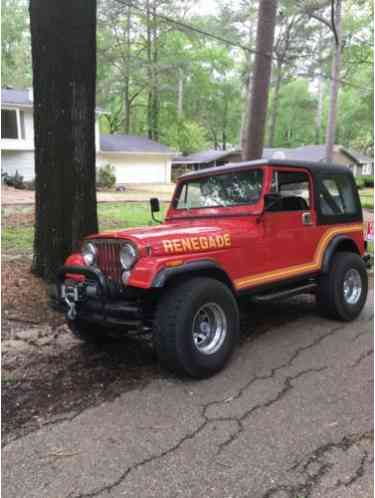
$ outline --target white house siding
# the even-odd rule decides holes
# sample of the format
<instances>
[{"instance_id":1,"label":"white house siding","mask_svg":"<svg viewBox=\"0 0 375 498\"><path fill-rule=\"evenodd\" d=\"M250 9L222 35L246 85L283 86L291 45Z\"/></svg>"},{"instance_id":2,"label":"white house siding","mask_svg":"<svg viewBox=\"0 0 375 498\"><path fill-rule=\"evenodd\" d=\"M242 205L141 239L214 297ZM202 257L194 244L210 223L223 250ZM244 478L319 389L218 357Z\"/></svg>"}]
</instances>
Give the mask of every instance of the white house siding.
<instances>
[{"instance_id":1,"label":"white house siding","mask_svg":"<svg viewBox=\"0 0 375 498\"><path fill-rule=\"evenodd\" d=\"M28 109L23 109L24 115L24 120L26 139L29 140L33 141L34 139L34 130L33 115L33 111Z\"/></svg>"},{"instance_id":2,"label":"white house siding","mask_svg":"<svg viewBox=\"0 0 375 498\"><path fill-rule=\"evenodd\" d=\"M1 167L2 171L7 173L10 175L14 175L17 171L23 177L25 181L30 181L35 177L34 168L34 151L8 151L2 150L1 155Z\"/></svg>"},{"instance_id":3,"label":"white house siding","mask_svg":"<svg viewBox=\"0 0 375 498\"><path fill-rule=\"evenodd\" d=\"M97 155L96 164L98 168L107 164L111 164L115 168L116 184L139 183L171 183L171 158L164 155L119 153L106 153L102 152Z\"/></svg>"}]
</instances>

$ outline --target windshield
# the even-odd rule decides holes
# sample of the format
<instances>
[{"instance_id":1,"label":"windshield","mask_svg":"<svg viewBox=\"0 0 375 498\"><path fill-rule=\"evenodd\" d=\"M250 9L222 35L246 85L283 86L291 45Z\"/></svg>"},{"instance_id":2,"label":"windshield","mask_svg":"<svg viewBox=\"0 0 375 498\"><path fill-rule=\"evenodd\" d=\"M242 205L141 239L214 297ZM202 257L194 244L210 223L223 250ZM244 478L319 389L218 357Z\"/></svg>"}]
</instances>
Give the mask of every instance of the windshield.
<instances>
[{"instance_id":1,"label":"windshield","mask_svg":"<svg viewBox=\"0 0 375 498\"><path fill-rule=\"evenodd\" d=\"M217 207L227 207L232 206L254 204L259 200L262 188L263 180L263 170L254 169L235 173L230 173L195 179L184 183L176 199L175 204L175 209L187 209Z\"/></svg>"}]
</instances>

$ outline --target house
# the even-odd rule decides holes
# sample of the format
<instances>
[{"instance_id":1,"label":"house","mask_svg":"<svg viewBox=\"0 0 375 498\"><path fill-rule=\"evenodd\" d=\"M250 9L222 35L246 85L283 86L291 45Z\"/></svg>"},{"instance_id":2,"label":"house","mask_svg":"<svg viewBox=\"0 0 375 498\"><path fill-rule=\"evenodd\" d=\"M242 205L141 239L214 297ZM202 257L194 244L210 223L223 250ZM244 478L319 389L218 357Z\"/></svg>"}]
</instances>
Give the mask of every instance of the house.
<instances>
[{"instance_id":1,"label":"house","mask_svg":"<svg viewBox=\"0 0 375 498\"><path fill-rule=\"evenodd\" d=\"M231 162L238 162L242 160L240 150L226 151L221 151L209 150L192 154L188 156L179 156L173 159L172 164L174 177L188 170L196 170L225 164ZM308 145L292 149L288 148L263 148L263 159L284 159L303 160L311 162L325 162L325 145ZM333 162L342 165L348 166L353 172L354 176L370 175L374 175L374 167L373 160L363 154L346 148L340 145L334 145Z\"/></svg>"},{"instance_id":2,"label":"house","mask_svg":"<svg viewBox=\"0 0 375 498\"><path fill-rule=\"evenodd\" d=\"M98 116L104 111L97 107L95 128L96 142L96 168L109 164L113 165L117 184L138 183L171 183L171 162L176 153L166 146L144 137L117 134L111 135L100 135ZM34 153L33 90L2 89L1 114L1 149L2 171L14 176L16 170L27 181L31 181L35 177Z\"/></svg>"}]
</instances>

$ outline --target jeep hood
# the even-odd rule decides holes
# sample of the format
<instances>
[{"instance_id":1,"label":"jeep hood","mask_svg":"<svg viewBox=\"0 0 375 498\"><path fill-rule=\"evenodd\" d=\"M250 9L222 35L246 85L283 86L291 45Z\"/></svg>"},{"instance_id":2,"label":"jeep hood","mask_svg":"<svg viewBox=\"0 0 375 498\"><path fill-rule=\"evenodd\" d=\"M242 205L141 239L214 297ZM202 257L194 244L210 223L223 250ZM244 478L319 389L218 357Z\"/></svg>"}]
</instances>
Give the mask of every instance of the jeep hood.
<instances>
[{"instance_id":1,"label":"jeep hood","mask_svg":"<svg viewBox=\"0 0 375 498\"><path fill-rule=\"evenodd\" d=\"M167 241L175 243L190 241L196 247L192 252L210 249L209 242L212 241L211 248L215 248L215 241L219 241L217 248L220 247L221 238L225 236L229 237L230 230L229 226L218 224L218 220L213 220L212 224L208 223L202 224L202 219L198 222L165 223L157 226L123 229L125 230L102 232L87 238L89 239L102 239L104 238L129 240L135 242L140 248L151 247L155 250L155 254L168 253L165 249ZM190 252L188 243L183 249L169 252L178 252L183 253Z\"/></svg>"}]
</instances>

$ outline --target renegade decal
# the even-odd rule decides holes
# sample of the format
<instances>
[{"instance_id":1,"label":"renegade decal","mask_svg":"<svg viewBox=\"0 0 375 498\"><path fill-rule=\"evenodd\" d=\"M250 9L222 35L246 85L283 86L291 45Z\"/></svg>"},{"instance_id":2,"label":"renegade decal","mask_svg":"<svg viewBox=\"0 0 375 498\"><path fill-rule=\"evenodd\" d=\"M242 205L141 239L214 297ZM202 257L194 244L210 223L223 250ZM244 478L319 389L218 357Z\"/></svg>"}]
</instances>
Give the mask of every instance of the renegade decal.
<instances>
[{"instance_id":1,"label":"renegade decal","mask_svg":"<svg viewBox=\"0 0 375 498\"><path fill-rule=\"evenodd\" d=\"M347 227L333 228L326 231L321 237L314 255L314 259L312 262L300 265L293 266L271 271L266 273L243 277L235 280L235 287L238 289L246 288L254 286L258 284L266 283L282 279L288 277L292 277L300 274L312 272L319 270L321 268L324 252L332 238L336 235L342 233L356 232L362 230L362 225L353 225Z\"/></svg>"},{"instance_id":2,"label":"renegade decal","mask_svg":"<svg viewBox=\"0 0 375 498\"><path fill-rule=\"evenodd\" d=\"M230 234L228 233L221 235L209 236L193 237L189 238L177 239L164 240L162 241L165 252L170 254L174 253L191 252L197 252L209 249L219 249L229 247L231 247L232 243Z\"/></svg>"}]
</instances>

